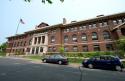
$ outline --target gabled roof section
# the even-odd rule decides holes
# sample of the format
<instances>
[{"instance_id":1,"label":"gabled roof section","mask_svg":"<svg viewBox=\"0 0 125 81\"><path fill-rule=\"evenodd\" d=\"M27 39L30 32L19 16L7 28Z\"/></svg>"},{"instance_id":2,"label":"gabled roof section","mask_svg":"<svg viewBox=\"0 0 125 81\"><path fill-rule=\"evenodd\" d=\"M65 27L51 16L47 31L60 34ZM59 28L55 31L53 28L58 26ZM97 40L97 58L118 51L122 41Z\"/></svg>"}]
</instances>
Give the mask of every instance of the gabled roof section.
<instances>
[{"instance_id":1,"label":"gabled roof section","mask_svg":"<svg viewBox=\"0 0 125 81\"><path fill-rule=\"evenodd\" d=\"M48 26L41 29L38 29L25 32L26 33L33 33L43 31L50 29L53 29L58 27L62 27L64 25L62 24L55 24L57 25Z\"/></svg>"}]
</instances>

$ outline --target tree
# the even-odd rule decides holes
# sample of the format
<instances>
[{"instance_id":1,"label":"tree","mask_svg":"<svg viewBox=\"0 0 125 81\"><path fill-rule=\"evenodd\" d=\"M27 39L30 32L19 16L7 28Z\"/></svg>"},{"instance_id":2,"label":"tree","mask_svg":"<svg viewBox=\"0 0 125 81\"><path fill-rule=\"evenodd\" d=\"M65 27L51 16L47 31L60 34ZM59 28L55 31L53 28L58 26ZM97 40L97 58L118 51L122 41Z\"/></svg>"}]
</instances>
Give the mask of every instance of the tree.
<instances>
[{"instance_id":1,"label":"tree","mask_svg":"<svg viewBox=\"0 0 125 81\"><path fill-rule=\"evenodd\" d=\"M47 3L51 4L54 2L51 0L41 0L42 4L43 3L49 2ZM33 0L23 0L26 2L31 2ZM62 2L64 2L64 0L59 0Z\"/></svg>"},{"instance_id":2,"label":"tree","mask_svg":"<svg viewBox=\"0 0 125 81\"><path fill-rule=\"evenodd\" d=\"M118 41L117 39L116 45L118 50L120 54L120 56L124 56L125 52L125 37L120 38Z\"/></svg>"},{"instance_id":3,"label":"tree","mask_svg":"<svg viewBox=\"0 0 125 81\"><path fill-rule=\"evenodd\" d=\"M62 46L59 48L59 52L62 54L64 54L64 46Z\"/></svg>"},{"instance_id":4,"label":"tree","mask_svg":"<svg viewBox=\"0 0 125 81\"><path fill-rule=\"evenodd\" d=\"M5 52L6 50L7 44L6 43L2 43L0 46L0 50L1 52Z\"/></svg>"}]
</instances>

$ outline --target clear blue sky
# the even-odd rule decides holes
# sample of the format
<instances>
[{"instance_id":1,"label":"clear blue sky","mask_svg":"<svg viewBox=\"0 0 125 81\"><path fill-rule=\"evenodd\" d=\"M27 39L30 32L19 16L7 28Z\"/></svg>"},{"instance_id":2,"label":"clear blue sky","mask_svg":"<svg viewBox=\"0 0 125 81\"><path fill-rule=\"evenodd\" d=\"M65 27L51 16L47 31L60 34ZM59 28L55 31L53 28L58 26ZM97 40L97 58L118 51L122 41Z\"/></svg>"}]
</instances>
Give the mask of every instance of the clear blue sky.
<instances>
[{"instance_id":1,"label":"clear blue sky","mask_svg":"<svg viewBox=\"0 0 125 81\"><path fill-rule=\"evenodd\" d=\"M19 27L19 29L18 33L22 33L26 31L34 29L35 26L42 22L45 22L49 24L50 25L59 24L57 23L62 23L62 18L66 18L68 22L70 22L74 20L78 21L96 17L98 15L102 14L107 15L121 12L125 12L125 0L65 0L64 3L62 3L58 0L52 0L55 2L52 4L45 4L41 3L41 0L32 0L32 2L31 3L27 3L23 1L25 0L1 0L0 5L0 44L7 41L6 38L6 37L11 36L15 34L17 25L20 18L22 18L25 23L25 25L21 24Z\"/></svg>"}]
</instances>

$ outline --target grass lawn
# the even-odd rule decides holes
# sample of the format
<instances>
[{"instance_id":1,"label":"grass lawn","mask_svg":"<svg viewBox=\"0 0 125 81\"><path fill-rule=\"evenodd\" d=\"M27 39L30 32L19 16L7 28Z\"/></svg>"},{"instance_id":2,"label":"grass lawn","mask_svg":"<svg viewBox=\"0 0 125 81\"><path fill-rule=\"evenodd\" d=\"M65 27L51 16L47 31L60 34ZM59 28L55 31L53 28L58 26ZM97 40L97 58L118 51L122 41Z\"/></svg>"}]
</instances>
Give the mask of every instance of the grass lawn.
<instances>
[{"instance_id":1,"label":"grass lawn","mask_svg":"<svg viewBox=\"0 0 125 81\"><path fill-rule=\"evenodd\" d=\"M24 56L24 58L26 58L34 60L41 60L42 58L42 56Z\"/></svg>"},{"instance_id":2,"label":"grass lawn","mask_svg":"<svg viewBox=\"0 0 125 81\"><path fill-rule=\"evenodd\" d=\"M0 52L0 56L6 56L6 53L4 52Z\"/></svg>"},{"instance_id":3,"label":"grass lawn","mask_svg":"<svg viewBox=\"0 0 125 81\"><path fill-rule=\"evenodd\" d=\"M83 59L79 58L68 58L70 64L71 63L80 63L78 64L82 63Z\"/></svg>"}]
</instances>

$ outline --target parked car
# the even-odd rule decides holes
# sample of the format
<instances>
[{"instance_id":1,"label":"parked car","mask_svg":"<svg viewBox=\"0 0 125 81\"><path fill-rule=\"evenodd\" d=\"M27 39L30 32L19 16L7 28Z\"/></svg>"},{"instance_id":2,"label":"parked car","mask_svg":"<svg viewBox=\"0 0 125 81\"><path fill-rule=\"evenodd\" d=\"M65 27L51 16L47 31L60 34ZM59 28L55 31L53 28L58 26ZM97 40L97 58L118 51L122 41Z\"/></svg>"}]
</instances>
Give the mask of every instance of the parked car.
<instances>
[{"instance_id":1,"label":"parked car","mask_svg":"<svg viewBox=\"0 0 125 81\"><path fill-rule=\"evenodd\" d=\"M55 54L53 55L52 55L48 57L43 58L42 61L45 63L56 63L61 65L62 64L68 64L68 59L64 56L60 54Z\"/></svg>"},{"instance_id":2,"label":"parked car","mask_svg":"<svg viewBox=\"0 0 125 81\"><path fill-rule=\"evenodd\" d=\"M86 67L91 68L89 69L95 68L106 69L110 69L120 71L122 71L123 67L124 67L122 63L119 58L114 56L108 55L104 55L102 56L98 56L88 59L84 60L82 63L83 66Z\"/></svg>"}]
</instances>

